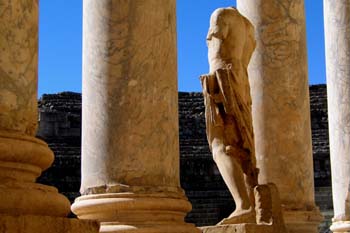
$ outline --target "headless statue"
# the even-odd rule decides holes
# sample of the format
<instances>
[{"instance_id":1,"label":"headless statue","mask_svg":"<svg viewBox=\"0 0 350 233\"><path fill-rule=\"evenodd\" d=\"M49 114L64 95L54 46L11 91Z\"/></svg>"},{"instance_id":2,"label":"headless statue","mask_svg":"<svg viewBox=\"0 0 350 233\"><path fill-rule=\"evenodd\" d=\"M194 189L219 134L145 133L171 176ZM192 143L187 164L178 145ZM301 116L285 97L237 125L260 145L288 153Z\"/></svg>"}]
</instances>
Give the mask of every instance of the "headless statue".
<instances>
[{"instance_id":1,"label":"headless statue","mask_svg":"<svg viewBox=\"0 0 350 233\"><path fill-rule=\"evenodd\" d=\"M238 12L235 8L230 7L228 8L218 8L212 15L210 21L210 28L207 36L208 54L210 69L210 73L201 77L205 106L207 138L215 161L223 178L231 193L236 204L236 210L229 216L218 224L255 223L256 219L255 215L254 188L258 184L257 179L258 171L256 164L252 123L250 90L247 72L247 67L250 59L255 48L254 29L250 22Z\"/></svg>"}]
</instances>

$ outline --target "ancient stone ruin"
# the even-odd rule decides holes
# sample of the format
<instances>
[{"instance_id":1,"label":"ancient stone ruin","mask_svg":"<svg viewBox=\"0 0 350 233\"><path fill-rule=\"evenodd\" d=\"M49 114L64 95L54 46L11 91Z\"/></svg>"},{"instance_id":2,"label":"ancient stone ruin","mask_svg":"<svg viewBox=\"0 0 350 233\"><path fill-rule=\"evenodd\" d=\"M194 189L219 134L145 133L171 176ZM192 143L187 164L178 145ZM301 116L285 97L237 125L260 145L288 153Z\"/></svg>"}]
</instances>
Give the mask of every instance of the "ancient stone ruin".
<instances>
[{"instance_id":1,"label":"ancient stone ruin","mask_svg":"<svg viewBox=\"0 0 350 233\"><path fill-rule=\"evenodd\" d=\"M192 205L192 210L186 217L186 221L202 226L214 225L222 219L230 214L235 207L230 194L226 187L212 158L206 138L203 97L201 93L191 93L179 92L178 96L179 102L179 131L180 153L180 169L181 185L184 189ZM44 94L39 101L39 121L38 136L46 141L55 154L55 161L52 167L45 171L39 179L40 183L55 185L72 203L79 194L80 185L81 137L81 94L69 92L54 94ZM328 131L327 94L325 85L312 85L310 89L310 103L314 170L315 200L325 218L321 224L319 232L327 232L333 216L333 209L331 187L331 176Z\"/></svg>"},{"instance_id":2,"label":"ancient stone ruin","mask_svg":"<svg viewBox=\"0 0 350 233\"><path fill-rule=\"evenodd\" d=\"M37 91L38 57L38 0L0 0L0 217L0 231L8 233L60 233L64 232L105 233L166 233L277 232L271 226L275 221L257 227L255 222L226 222L222 225L201 228L185 220L186 214L191 219L207 211L209 221L220 220L231 212L232 200L223 186L213 162L204 162L209 158L207 145L200 142L199 133L185 145L198 151L182 156L182 167L188 163L197 169L183 172L182 181L195 208L191 214L191 204L180 182L180 166L177 73L176 22L176 0L144 0L140 1L102 0L83 0L83 76L81 132L78 102L80 97L70 93L60 95L76 96L71 110L55 112L55 105L48 103L47 99L61 100L49 95L41 99L41 111L48 114L39 115L43 128L37 135L38 121ZM315 184L319 178L319 193L326 193L331 170L333 208L331 229L334 233L350 232L350 51L350 0L324 0L325 29L330 163L326 159L326 141L314 139L321 158L313 159L311 127L317 128L313 135L325 136L324 128L326 116L319 101L311 101L320 111L310 112L309 90L308 86L304 0L237 0L237 9L251 24L256 43L256 48L248 65L249 56L245 53L238 56L248 68L237 76L248 76L252 101L252 118L255 144L256 166L259 170L258 184L275 184L274 188L258 191L257 199L266 200L254 205L260 210L273 211L278 209L288 233L316 233L323 217L319 208L323 202L315 203ZM74 199L73 204L53 186L38 183L37 178L52 165L54 158L53 150L57 150L58 166L66 163L69 176L61 177L65 172L55 165L42 181L54 180L59 185L72 185L72 189L60 189ZM195 109L190 118L200 124L184 131L203 132L203 113ZM198 170L204 184L216 188L203 190L198 181L192 186L188 171L195 175ZM223 43L230 30L224 27L224 31L212 31L217 37L214 47ZM81 133L81 175L75 166L79 161L79 137ZM203 200L205 195L218 195L219 199L205 198L213 201L207 206ZM310 114L320 116L318 123L311 123ZM218 199L225 208L211 209ZM80 186L80 194L76 195L76 186ZM248 48L244 45L232 48ZM280 199L275 198L278 189ZM188 94L191 99L197 94Z\"/></svg>"}]
</instances>

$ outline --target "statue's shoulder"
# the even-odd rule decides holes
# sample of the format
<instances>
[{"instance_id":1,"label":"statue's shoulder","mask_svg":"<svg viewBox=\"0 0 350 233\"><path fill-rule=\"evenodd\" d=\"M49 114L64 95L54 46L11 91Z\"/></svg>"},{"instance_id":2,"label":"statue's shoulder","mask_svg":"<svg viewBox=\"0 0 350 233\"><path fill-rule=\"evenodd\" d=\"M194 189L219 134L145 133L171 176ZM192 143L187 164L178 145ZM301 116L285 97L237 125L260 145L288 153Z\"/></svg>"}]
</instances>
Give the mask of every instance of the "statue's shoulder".
<instances>
[{"instance_id":1,"label":"statue's shoulder","mask_svg":"<svg viewBox=\"0 0 350 233\"><path fill-rule=\"evenodd\" d=\"M215 10L212 14L212 16L217 17L240 17L242 16L238 10L234 7L226 7L222 8L219 8Z\"/></svg>"},{"instance_id":2,"label":"statue's shoulder","mask_svg":"<svg viewBox=\"0 0 350 233\"><path fill-rule=\"evenodd\" d=\"M230 14L240 18L244 21L244 25L245 23L247 27L252 29L253 31L254 29L254 28L252 24L245 16L241 14L237 8L232 6L233 7L220 8L218 8L222 10L220 11L225 11Z\"/></svg>"}]
</instances>

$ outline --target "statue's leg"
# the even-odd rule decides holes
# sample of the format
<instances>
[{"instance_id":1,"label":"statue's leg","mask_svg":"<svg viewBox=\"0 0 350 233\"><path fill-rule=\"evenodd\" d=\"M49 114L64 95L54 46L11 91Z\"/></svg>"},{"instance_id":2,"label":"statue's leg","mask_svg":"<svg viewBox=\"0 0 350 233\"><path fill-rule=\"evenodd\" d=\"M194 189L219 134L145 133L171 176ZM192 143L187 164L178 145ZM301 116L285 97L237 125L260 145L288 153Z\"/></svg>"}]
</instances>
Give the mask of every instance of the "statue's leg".
<instances>
[{"instance_id":1,"label":"statue's leg","mask_svg":"<svg viewBox=\"0 0 350 233\"><path fill-rule=\"evenodd\" d=\"M236 157L227 155L226 151L225 146L222 139L218 138L214 138L212 142L212 150L214 159L224 180L232 195L236 204L236 208L234 212L227 218L220 222L219 224L231 224L240 223L255 222L255 211L253 207L250 202L245 184L243 172L240 164Z\"/></svg>"},{"instance_id":2,"label":"statue's leg","mask_svg":"<svg viewBox=\"0 0 350 233\"><path fill-rule=\"evenodd\" d=\"M224 124L225 140L224 144L226 145L226 154L235 158L240 166L242 170L244 177L244 181L250 202L251 206L254 208L255 206L254 189L257 184L258 186L257 175L257 170L254 165L251 157L252 155L247 150L243 149L242 132L240 132L240 128L238 127L237 122L234 116L230 115L224 115Z\"/></svg>"}]
</instances>

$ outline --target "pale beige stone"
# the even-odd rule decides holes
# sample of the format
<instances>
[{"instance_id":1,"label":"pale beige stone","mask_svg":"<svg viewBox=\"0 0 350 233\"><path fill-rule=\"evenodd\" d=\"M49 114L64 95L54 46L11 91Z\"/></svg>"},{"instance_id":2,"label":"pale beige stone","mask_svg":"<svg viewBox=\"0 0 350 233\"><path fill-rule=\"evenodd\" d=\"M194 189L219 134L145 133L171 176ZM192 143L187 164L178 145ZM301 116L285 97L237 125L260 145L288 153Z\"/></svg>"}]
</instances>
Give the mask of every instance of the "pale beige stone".
<instances>
[{"instance_id":1,"label":"pale beige stone","mask_svg":"<svg viewBox=\"0 0 350 233\"><path fill-rule=\"evenodd\" d=\"M349 233L350 231L350 221L342 221L338 219L336 219L332 224L330 228L330 230L334 233Z\"/></svg>"},{"instance_id":2,"label":"pale beige stone","mask_svg":"<svg viewBox=\"0 0 350 233\"><path fill-rule=\"evenodd\" d=\"M214 226L204 227L200 227L201 232L204 233L253 233L274 233L273 228L272 226L268 225L245 224L234 224L232 225L226 225Z\"/></svg>"},{"instance_id":3,"label":"pale beige stone","mask_svg":"<svg viewBox=\"0 0 350 233\"><path fill-rule=\"evenodd\" d=\"M327 80L327 87L329 126L330 152L331 156L332 182L334 216L331 228L332 232L350 232L350 35L350 1L346 0L330 1L332 0L324 0L326 56Z\"/></svg>"},{"instance_id":4,"label":"pale beige stone","mask_svg":"<svg viewBox=\"0 0 350 233\"><path fill-rule=\"evenodd\" d=\"M304 6L304 0L238 0L237 3L239 11L250 20L255 28L257 46L248 69L252 98L253 124L255 139L257 166L260 170L259 177L259 183L267 183L271 182L276 184L281 196L281 201L284 208L284 219L290 232L317 232L317 226L322 219L314 201L314 192L311 135L307 66ZM311 226L311 230L307 226Z\"/></svg>"},{"instance_id":5,"label":"pale beige stone","mask_svg":"<svg viewBox=\"0 0 350 233\"><path fill-rule=\"evenodd\" d=\"M191 206L180 187L179 176L179 163L177 77L175 0L160 1L156 0L137 0L133 1L113 0L85 0L83 6L83 88L82 151L82 182L81 191L83 195L76 200L72 208L79 218L99 220L102 224L101 232L123 232L127 230L131 232L198 232L194 225L185 223L184 218Z\"/></svg>"},{"instance_id":6,"label":"pale beige stone","mask_svg":"<svg viewBox=\"0 0 350 233\"><path fill-rule=\"evenodd\" d=\"M12 1L1 0L0 17L0 111L0 129L22 133L34 136L37 125L37 76L38 54L38 0L22 1L18 0Z\"/></svg>"},{"instance_id":7,"label":"pale beige stone","mask_svg":"<svg viewBox=\"0 0 350 233\"><path fill-rule=\"evenodd\" d=\"M273 232L277 233L288 232L285 225L282 212L280 197L277 187L275 184L270 183L270 184L256 186L254 190L255 198L255 204L256 216L257 224L263 225L265 224L272 225L273 229Z\"/></svg>"},{"instance_id":8,"label":"pale beige stone","mask_svg":"<svg viewBox=\"0 0 350 233\"><path fill-rule=\"evenodd\" d=\"M0 232L3 233L99 233L99 224L94 221L84 221L75 219L61 218L45 216L26 215L18 216L0 215Z\"/></svg>"},{"instance_id":9,"label":"pale beige stone","mask_svg":"<svg viewBox=\"0 0 350 233\"><path fill-rule=\"evenodd\" d=\"M83 49L83 100L82 112L83 116L82 125L82 193L89 193L90 188L109 186L151 186L155 185L175 187L179 186L179 171L178 167L179 155L177 101L177 86L175 10L175 1L161 2L157 0L137 1L107 0L97 1L89 0L84 2Z\"/></svg>"}]
</instances>

